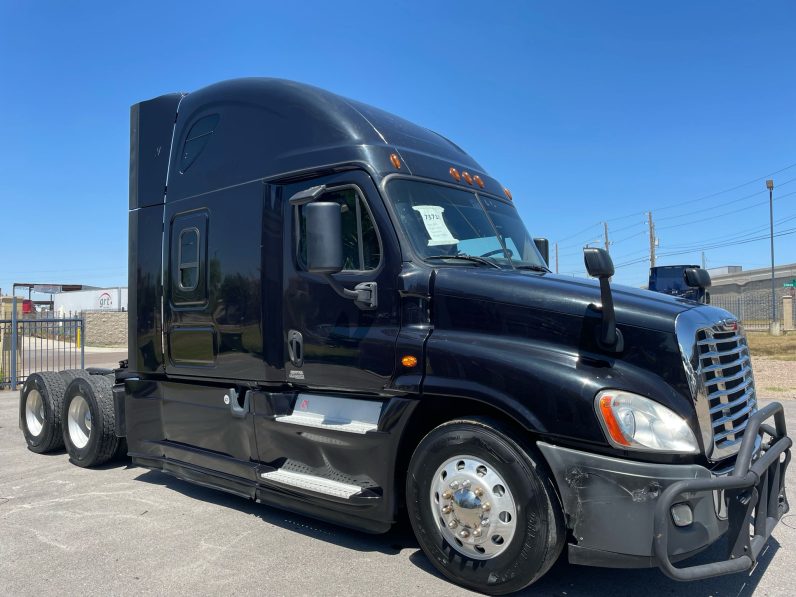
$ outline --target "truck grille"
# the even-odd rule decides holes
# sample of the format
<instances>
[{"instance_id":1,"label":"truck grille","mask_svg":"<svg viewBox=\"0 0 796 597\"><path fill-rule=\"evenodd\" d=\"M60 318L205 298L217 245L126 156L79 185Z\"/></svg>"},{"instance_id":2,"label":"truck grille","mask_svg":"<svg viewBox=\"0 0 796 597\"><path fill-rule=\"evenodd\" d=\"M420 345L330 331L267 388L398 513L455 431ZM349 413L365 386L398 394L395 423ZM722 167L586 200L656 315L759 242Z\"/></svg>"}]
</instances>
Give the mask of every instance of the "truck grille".
<instances>
[{"instance_id":1,"label":"truck grille","mask_svg":"<svg viewBox=\"0 0 796 597\"><path fill-rule=\"evenodd\" d=\"M697 374L707 399L714 447L711 459L716 460L737 451L750 417L757 410L754 380L749 351L745 337L736 323L732 331L718 331L716 327L698 330L696 339L698 363Z\"/></svg>"}]
</instances>

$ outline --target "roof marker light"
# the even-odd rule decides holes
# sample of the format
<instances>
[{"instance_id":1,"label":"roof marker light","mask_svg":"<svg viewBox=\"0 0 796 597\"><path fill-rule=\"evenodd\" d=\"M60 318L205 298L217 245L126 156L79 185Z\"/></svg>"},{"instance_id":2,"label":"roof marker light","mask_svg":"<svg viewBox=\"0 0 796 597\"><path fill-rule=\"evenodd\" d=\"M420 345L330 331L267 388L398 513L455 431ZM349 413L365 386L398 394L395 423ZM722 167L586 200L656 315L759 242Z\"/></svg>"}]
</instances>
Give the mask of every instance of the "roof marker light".
<instances>
[{"instance_id":1,"label":"roof marker light","mask_svg":"<svg viewBox=\"0 0 796 597\"><path fill-rule=\"evenodd\" d=\"M401 167L401 162L397 154L394 153L390 155L390 160L392 164L396 169L400 169Z\"/></svg>"},{"instance_id":2,"label":"roof marker light","mask_svg":"<svg viewBox=\"0 0 796 597\"><path fill-rule=\"evenodd\" d=\"M462 176L467 183L471 185L472 185L473 180L471 175L467 172L466 171L462 173Z\"/></svg>"},{"instance_id":3,"label":"roof marker light","mask_svg":"<svg viewBox=\"0 0 796 597\"><path fill-rule=\"evenodd\" d=\"M461 176L457 170L453 167L452 166L449 170L450 175L458 182L460 181L461 177Z\"/></svg>"},{"instance_id":4,"label":"roof marker light","mask_svg":"<svg viewBox=\"0 0 796 597\"><path fill-rule=\"evenodd\" d=\"M512 194L508 188L504 188L504 193L509 200L513 200Z\"/></svg>"},{"instance_id":5,"label":"roof marker light","mask_svg":"<svg viewBox=\"0 0 796 597\"><path fill-rule=\"evenodd\" d=\"M481 177L477 175L476 174L473 178L473 179L480 188L484 188L485 184Z\"/></svg>"}]
</instances>

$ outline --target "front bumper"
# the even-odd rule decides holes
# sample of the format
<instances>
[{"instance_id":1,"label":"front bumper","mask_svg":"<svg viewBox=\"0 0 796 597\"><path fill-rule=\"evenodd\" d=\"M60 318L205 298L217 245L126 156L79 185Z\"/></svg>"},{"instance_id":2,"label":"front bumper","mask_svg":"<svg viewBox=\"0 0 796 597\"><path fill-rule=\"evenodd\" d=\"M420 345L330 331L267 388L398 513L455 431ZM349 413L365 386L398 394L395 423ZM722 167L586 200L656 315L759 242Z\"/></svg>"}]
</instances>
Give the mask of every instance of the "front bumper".
<instances>
[{"instance_id":1,"label":"front bumper","mask_svg":"<svg viewBox=\"0 0 796 597\"><path fill-rule=\"evenodd\" d=\"M733 470L719 477L702 466L652 464L601 456L542 443L538 444L556 479L567 521L576 541L568 547L570 563L614 567L660 567L665 574L677 580L693 580L751 569L775 526L789 508L785 492L785 474L790 458L791 439L787 436L782 406L774 402L751 416ZM724 561L682 568L675 567L673 562L687 558L714 543L726 533L728 542L728 557ZM675 526L670 510L674 504L688 504L693 513L693 523L684 527ZM765 423L772 416L775 423L774 428Z\"/></svg>"}]
</instances>

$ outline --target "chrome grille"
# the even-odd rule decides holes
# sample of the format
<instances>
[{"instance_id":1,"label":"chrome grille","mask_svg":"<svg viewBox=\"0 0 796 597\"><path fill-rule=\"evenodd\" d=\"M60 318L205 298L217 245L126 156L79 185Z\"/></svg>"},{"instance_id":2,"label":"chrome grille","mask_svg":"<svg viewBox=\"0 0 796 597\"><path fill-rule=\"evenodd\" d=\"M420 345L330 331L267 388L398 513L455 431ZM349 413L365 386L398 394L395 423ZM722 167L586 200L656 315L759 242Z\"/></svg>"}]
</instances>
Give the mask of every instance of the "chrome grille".
<instances>
[{"instance_id":1,"label":"chrome grille","mask_svg":"<svg viewBox=\"0 0 796 597\"><path fill-rule=\"evenodd\" d=\"M719 326L699 329L696 333L697 376L708 402L708 410L713 439L712 459L716 460L737 451L743 438L744 431L751 415L757 408L754 381L749 351L745 336L736 322L723 328Z\"/></svg>"}]
</instances>

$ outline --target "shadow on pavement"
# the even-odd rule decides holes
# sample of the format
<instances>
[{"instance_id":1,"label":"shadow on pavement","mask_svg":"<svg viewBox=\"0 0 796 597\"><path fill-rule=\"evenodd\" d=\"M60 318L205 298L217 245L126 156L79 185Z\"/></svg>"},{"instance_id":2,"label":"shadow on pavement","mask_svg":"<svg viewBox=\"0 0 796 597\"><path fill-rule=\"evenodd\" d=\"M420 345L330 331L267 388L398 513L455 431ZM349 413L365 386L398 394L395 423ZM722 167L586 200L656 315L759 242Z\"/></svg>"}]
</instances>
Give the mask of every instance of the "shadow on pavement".
<instances>
[{"instance_id":1,"label":"shadow on pavement","mask_svg":"<svg viewBox=\"0 0 796 597\"><path fill-rule=\"evenodd\" d=\"M567 597L619 597L645 595L674 595L678 597L703 597L724 595L738 597L752 594L781 545L772 537L761 554L752 573L738 574L685 583L670 579L657 569L614 569L569 565L565 553L542 579L518 595L545 595ZM424 572L444 579L419 548L407 520L401 520L388 534L372 535L319 521L219 491L192 484L156 470L148 470L136 478L141 481L167 487L189 497L214 503L258 518L277 527L357 551L395 555L404 549L414 549L408 560ZM678 563L679 567L726 559L724 541L719 541L716 545L687 561Z\"/></svg>"}]
</instances>

